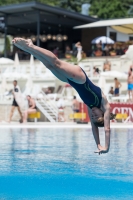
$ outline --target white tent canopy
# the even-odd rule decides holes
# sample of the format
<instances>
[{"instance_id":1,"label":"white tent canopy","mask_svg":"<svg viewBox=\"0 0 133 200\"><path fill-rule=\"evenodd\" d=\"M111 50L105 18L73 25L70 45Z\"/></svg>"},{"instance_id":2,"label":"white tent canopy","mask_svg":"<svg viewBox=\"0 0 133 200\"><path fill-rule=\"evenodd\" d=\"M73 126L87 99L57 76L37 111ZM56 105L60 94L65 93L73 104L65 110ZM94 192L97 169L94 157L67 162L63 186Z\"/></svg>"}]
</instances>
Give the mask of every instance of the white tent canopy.
<instances>
[{"instance_id":1,"label":"white tent canopy","mask_svg":"<svg viewBox=\"0 0 133 200\"><path fill-rule=\"evenodd\" d=\"M114 19L106 20L102 20L95 22L83 25L77 26L74 27L74 29L90 28L103 27L112 26L119 25L117 26L124 25L133 25L133 18L125 18L123 19Z\"/></svg>"}]
</instances>

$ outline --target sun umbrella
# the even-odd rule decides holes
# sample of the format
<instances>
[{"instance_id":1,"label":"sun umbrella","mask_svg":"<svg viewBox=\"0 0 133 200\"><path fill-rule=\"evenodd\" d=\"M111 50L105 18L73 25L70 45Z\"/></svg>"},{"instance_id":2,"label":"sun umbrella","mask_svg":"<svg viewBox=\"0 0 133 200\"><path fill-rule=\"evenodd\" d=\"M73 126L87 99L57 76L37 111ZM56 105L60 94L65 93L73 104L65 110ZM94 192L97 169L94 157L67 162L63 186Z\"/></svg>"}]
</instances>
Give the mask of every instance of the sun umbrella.
<instances>
[{"instance_id":1,"label":"sun umbrella","mask_svg":"<svg viewBox=\"0 0 133 200\"><path fill-rule=\"evenodd\" d=\"M33 82L31 76L29 76L27 81L26 84L27 89L28 88L32 88L33 86Z\"/></svg>"},{"instance_id":2,"label":"sun umbrella","mask_svg":"<svg viewBox=\"0 0 133 200\"><path fill-rule=\"evenodd\" d=\"M93 44L97 44L101 42L103 43L101 44L114 44L114 41L110 38L105 36L102 36L98 37L94 39L93 39L91 43Z\"/></svg>"},{"instance_id":3,"label":"sun umbrella","mask_svg":"<svg viewBox=\"0 0 133 200\"><path fill-rule=\"evenodd\" d=\"M104 76L100 76L99 80L97 85L103 90L101 91L104 91L106 86L106 81Z\"/></svg>"},{"instance_id":4,"label":"sun umbrella","mask_svg":"<svg viewBox=\"0 0 133 200\"><path fill-rule=\"evenodd\" d=\"M14 64L16 69L15 70L16 72L20 72L20 64L18 54L19 53L15 53L15 55Z\"/></svg>"},{"instance_id":5,"label":"sun umbrella","mask_svg":"<svg viewBox=\"0 0 133 200\"><path fill-rule=\"evenodd\" d=\"M130 45L128 48L128 49L124 55L122 56L121 57L121 58L125 58L129 59L133 61L133 45Z\"/></svg>"},{"instance_id":6,"label":"sun umbrella","mask_svg":"<svg viewBox=\"0 0 133 200\"><path fill-rule=\"evenodd\" d=\"M30 75L33 76L35 75L35 66L34 59L33 55L31 55L30 60Z\"/></svg>"},{"instance_id":7,"label":"sun umbrella","mask_svg":"<svg viewBox=\"0 0 133 200\"><path fill-rule=\"evenodd\" d=\"M122 72L116 71L107 71L105 72L101 72L101 74L99 75L109 77L124 78L127 78L127 74Z\"/></svg>"},{"instance_id":8,"label":"sun umbrella","mask_svg":"<svg viewBox=\"0 0 133 200\"><path fill-rule=\"evenodd\" d=\"M14 61L10 59L2 57L1 59L0 57L0 64L4 65L5 64L14 64Z\"/></svg>"}]
</instances>

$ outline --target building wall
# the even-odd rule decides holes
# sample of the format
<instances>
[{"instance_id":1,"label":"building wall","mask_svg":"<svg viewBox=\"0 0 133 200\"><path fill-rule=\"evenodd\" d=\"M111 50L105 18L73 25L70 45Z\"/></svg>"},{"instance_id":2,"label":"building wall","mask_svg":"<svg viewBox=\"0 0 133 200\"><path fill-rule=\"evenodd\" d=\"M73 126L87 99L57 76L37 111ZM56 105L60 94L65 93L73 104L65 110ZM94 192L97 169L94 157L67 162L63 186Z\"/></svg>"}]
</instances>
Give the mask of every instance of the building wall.
<instances>
[{"instance_id":1,"label":"building wall","mask_svg":"<svg viewBox=\"0 0 133 200\"><path fill-rule=\"evenodd\" d=\"M105 36L106 34L106 28L104 27L100 28L102 27L98 28L90 28L82 29L82 34L81 38L82 38L81 40L83 48L83 49L87 54L90 49L91 51L91 41L95 38L99 36Z\"/></svg>"},{"instance_id":2,"label":"building wall","mask_svg":"<svg viewBox=\"0 0 133 200\"><path fill-rule=\"evenodd\" d=\"M107 27L107 36L110 37L110 32L112 32L116 33L116 41L118 41L125 42L129 40L129 38L131 35L130 36L127 34L123 34L125 33L118 32L110 27Z\"/></svg>"}]
</instances>

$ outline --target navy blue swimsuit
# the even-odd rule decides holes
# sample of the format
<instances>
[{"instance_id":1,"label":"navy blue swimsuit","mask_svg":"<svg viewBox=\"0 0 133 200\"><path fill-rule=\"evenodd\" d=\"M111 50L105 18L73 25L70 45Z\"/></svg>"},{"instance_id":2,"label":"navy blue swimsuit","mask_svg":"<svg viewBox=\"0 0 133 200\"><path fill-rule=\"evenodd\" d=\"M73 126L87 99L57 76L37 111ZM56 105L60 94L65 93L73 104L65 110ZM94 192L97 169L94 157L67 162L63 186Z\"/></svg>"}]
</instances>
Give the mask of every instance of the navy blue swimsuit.
<instances>
[{"instance_id":1,"label":"navy blue swimsuit","mask_svg":"<svg viewBox=\"0 0 133 200\"><path fill-rule=\"evenodd\" d=\"M100 108L101 107L101 103L102 97L101 89L95 85L91 82L82 68L81 68L84 73L86 77L86 82L83 84L79 84L72 81L68 79L69 84L74 88L75 88L81 98L86 105L91 108L96 107Z\"/></svg>"}]
</instances>

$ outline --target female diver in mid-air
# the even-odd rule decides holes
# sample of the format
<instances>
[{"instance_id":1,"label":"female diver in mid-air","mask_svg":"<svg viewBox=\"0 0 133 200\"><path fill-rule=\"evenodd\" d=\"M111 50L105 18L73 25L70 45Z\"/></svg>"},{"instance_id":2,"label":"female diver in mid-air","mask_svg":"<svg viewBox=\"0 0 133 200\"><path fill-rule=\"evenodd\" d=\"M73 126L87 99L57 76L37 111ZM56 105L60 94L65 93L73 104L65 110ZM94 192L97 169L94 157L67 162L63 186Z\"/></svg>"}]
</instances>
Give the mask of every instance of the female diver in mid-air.
<instances>
[{"instance_id":1,"label":"female diver in mid-air","mask_svg":"<svg viewBox=\"0 0 133 200\"><path fill-rule=\"evenodd\" d=\"M76 89L79 94L81 98L88 107L94 138L98 149L99 150L94 153L99 153L99 155L103 153L107 153L109 151L110 143L110 121L113 117L113 114L111 117L110 112L110 107L108 102L106 98L99 87L98 87L91 82L84 71L78 65L74 65L63 61L58 59L53 53L47 50L34 45L30 39L14 38L12 42L16 46L24 51L25 51L31 54L43 63L57 78L64 82L65 82L69 83L72 87ZM104 147L100 145L99 131L98 127L104 127L105 131L105 145Z\"/></svg>"}]
</instances>

